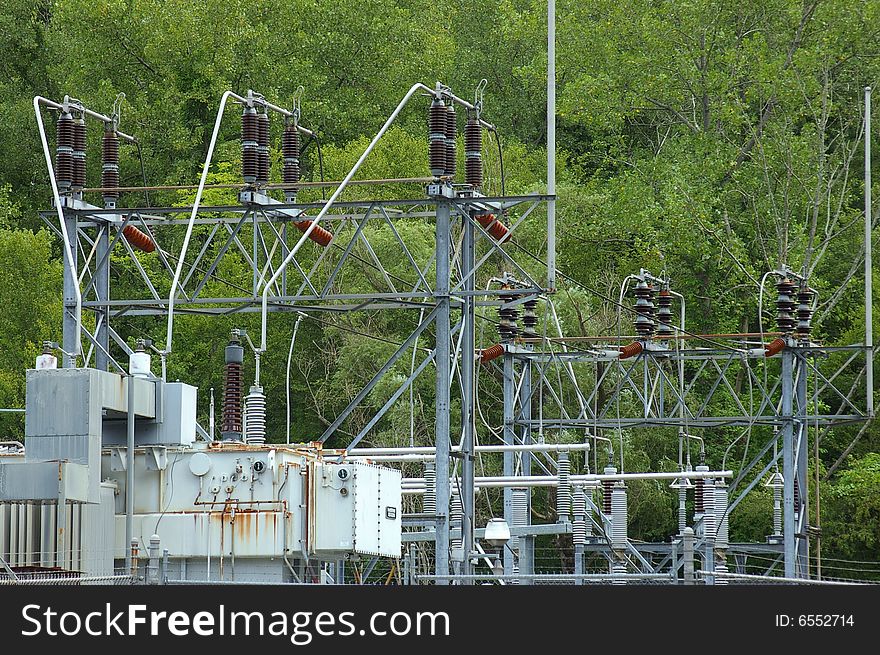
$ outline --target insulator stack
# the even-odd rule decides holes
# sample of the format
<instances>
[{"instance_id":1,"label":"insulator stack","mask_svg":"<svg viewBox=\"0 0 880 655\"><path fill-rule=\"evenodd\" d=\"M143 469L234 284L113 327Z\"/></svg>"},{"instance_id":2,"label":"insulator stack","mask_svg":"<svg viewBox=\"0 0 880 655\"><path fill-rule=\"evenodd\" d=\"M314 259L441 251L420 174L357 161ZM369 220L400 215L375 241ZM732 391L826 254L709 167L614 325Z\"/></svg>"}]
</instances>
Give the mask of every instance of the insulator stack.
<instances>
[{"instance_id":1,"label":"insulator stack","mask_svg":"<svg viewBox=\"0 0 880 655\"><path fill-rule=\"evenodd\" d=\"M256 184L263 185L267 184L269 176L269 116L265 111L257 115L257 141L258 163Z\"/></svg>"},{"instance_id":2,"label":"insulator stack","mask_svg":"<svg viewBox=\"0 0 880 655\"><path fill-rule=\"evenodd\" d=\"M536 328L538 323L538 319L536 311L538 300L533 298L524 302L523 305L523 336L526 338L535 338L538 336Z\"/></svg>"},{"instance_id":3,"label":"insulator stack","mask_svg":"<svg viewBox=\"0 0 880 655\"><path fill-rule=\"evenodd\" d=\"M323 247L327 247L333 239L333 234L320 225L316 225L309 235L309 238L316 243ZM312 223L310 220L302 220L293 222L295 227L304 233L307 231Z\"/></svg>"},{"instance_id":4,"label":"insulator stack","mask_svg":"<svg viewBox=\"0 0 880 655\"><path fill-rule=\"evenodd\" d=\"M466 183L477 189L481 189L483 182L482 141L482 128L478 119L475 115L471 115L468 119L465 128L464 144L465 150L465 169Z\"/></svg>"},{"instance_id":5,"label":"insulator stack","mask_svg":"<svg viewBox=\"0 0 880 655\"><path fill-rule=\"evenodd\" d=\"M243 393L242 374L243 350L238 338L238 334L234 332L231 340L225 351L225 361L223 399L221 419L221 436L223 441L241 441L243 428L242 421L242 397Z\"/></svg>"},{"instance_id":6,"label":"insulator stack","mask_svg":"<svg viewBox=\"0 0 880 655\"><path fill-rule=\"evenodd\" d=\"M611 492L611 547L616 550L625 549L627 544L627 524L628 520L627 509L627 493L625 484L621 481L617 481L613 485Z\"/></svg>"},{"instance_id":7,"label":"insulator stack","mask_svg":"<svg viewBox=\"0 0 880 655\"><path fill-rule=\"evenodd\" d=\"M579 485L574 488L572 499L572 503L573 507L572 512L573 517L572 526L572 535L574 545L585 545L587 540L586 495L582 485Z\"/></svg>"},{"instance_id":8,"label":"insulator stack","mask_svg":"<svg viewBox=\"0 0 880 655\"><path fill-rule=\"evenodd\" d=\"M509 236L509 230L506 225L496 218L495 214L488 213L486 214L479 214L474 217L477 221L488 233L491 237L500 242L506 241Z\"/></svg>"},{"instance_id":9,"label":"insulator stack","mask_svg":"<svg viewBox=\"0 0 880 655\"><path fill-rule=\"evenodd\" d=\"M795 329L796 325L794 314L796 307L795 297L796 286L790 279L786 278L776 284L778 294L776 302L777 315L776 321L779 331L789 334Z\"/></svg>"},{"instance_id":10,"label":"insulator stack","mask_svg":"<svg viewBox=\"0 0 880 655\"><path fill-rule=\"evenodd\" d=\"M572 497L571 496L571 485L570 476L571 466L568 452L563 451L559 453L557 464L559 465L557 471L558 477L556 492L556 505L558 522L562 523L566 523L570 522Z\"/></svg>"},{"instance_id":11,"label":"insulator stack","mask_svg":"<svg viewBox=\"0 0 880 655\"><path fill-rule=\"evenodd\" d=\"M422 501L423 503L422 509L425 514L435 515L437 511L436 498L436 474L434 462L430 461L425 463L424 474L426 486Z\"/></svg>"},{"instance_id":12,"label":"insulator stack","mask_svg":"<svg viewBox=\"0 0 880 655\"><path fill-rule=\"evenodd\" d=\"M797 296L798 304L796 312L797 323L796 332L798 338L805 341L809 341L811 330L811 321L813 313L812 308L814 293L804 285L799 290Z\"/></svg>"},{"instance_id":13,"label":"insulator stack","mask_svg":"<svg viewBox=\"0 0 880 655\"><path fill-rule=\"evenodd\" d=\"M56 180L59 192L64 193L70 190L74 180L74 121L70 113L62 112L57 122L57 135L55 172Z\"/></svg>"},{"instance_id":14,"label":"insulator stack","mask_svg":"<svg viewBox=\"0 0 880 655\"><path fill-rule=\"evenodd\" d=\"M106 189L116 189L119 185L119 140L117 132L112 127L108 127L104 132L102 139L102 165L101 186ZM105 190L103 193L103 199L106 205L110 207L114 207L119 195L118 191L111 191Z\"/></svg>"},{"instance_id":15,"label":"insulator stack","mask_svg":"<svg viewBox=\"0 0 880 655\"><path fill-rule=\"evenodd\" d=\"M457 166L456 146L457 124L457 119L455 105L451 104L446 107L445 155L445 175L454 178Z\"/></svg>"},{"instance_id":16,"label":"insulator stack","mask_svg":"<svg viewBox=\"0 0 880 655\"><path fill-rule=\"evenodd\" d=\"M666 288L660 290L657 300L657 336L662 339L667 339L674 336L674 331L672 327L672 293Z\"/></svg>"},{"instance_id":17,"label":"insulator stack","mask_svg":"<svg viewBox=\"0 0 880 655\"><path fill-rule=\"evenodd\" d=\"M262 444L266 442L266 397L263 391L263 387L258 385L252 385L245 400L245 441L249 444Z\"/></svg>"},{"instance_id":18,"label":"insulator stack","mask_svg":"<svg viewBox=\"0 0 880 655\"><path fill-rule=\"evenodd\" d=\"M525 526L529 524L529 489L522 487L515 487L511 489L511 510L512 526L517 527ZM509 543L510 548L515 552L518 552L519 542L518 536L511 536Z\"/></svg>"},{"instance_id":19,"label":"insulator stack","mask_svg":"<svg viewBox=\"0 0 880 655\"><path fill-rule=\"evenodd\" d=\"M444 175L446 170L446 155L447 151L446 142L447 122L446 108L440 98L435 98L432 102L429 111L429 166L432 177L438 178Z\"/></svg>"},{"instance_id":20,"label":"insulator stack","mask_svg":"<svg viewBox=\"0 0 880 655\"><path fill-rule=\"evenodd\" d=\"M783 523L783 512L782 508L783 494L783 477L777 472L773 478L778 481L773 485L773 533L776 537L782 535Z\"/></svg>"},{"instance_id":21,"label":"insulator stack","mask_svg":"<svg viewBox=\"0 0 880 655\"><path fill-rule=\"evenodd\" d=\"M283 184L288 185L295 184L299 182L301 176L300 159L300 145L299 134L295 124L289 122L285 127L282 136L283 176ZM291 200L295 197L296 189L285 189L286 197Z\"/></svg>"},{"instance_id":22,"label":"insulator stack","mask_svg":"<svg viewBox=\"0 0 880 655\"><path fill-rule=\"evenodd\" d=\"M487 363L503 355L504 351L504 346L500 344L496 344L480 351L480 362L483 364Z\"/></svg>"},{"instance_id":23,"label":"insulator stack","mask_svg":"<svg viewBox=\"0 0 880 655\"><path fill-rule=\"evenodd\" d=\"M463 510L461 498L457 488L453 488L451 492L450 505L450 513L449 517L451 530L458 530L459 536L450 539L450 546L453 552L457 550L461 550L463 546L463 541L461 535L461 530L463 526Z\"/></svg>"},{"instance_id":24,"label":"insulator stack","mask_svg":"<svg viewBox=\"0 0 880 655\"><path fill-rule=\"evenodd\" d=\"M652 285L644 280L639 280L635 287L633 293L636 299L635 308L634 308L637 315L634 321L634 327L637 334L641 337L646 339L651 338L655 331L656 327L655 318L656 308L654 302L656 291Z\"/></svg>"},{"instance_id":25,"label":"insulator stack","mask_svg":"<svg viewBox=\"0 0 880 655\"><path fill-rule=\"evenodd\" d=\"M74 142L73 151L73 176L72 189L80 192L85 185L86 173L86 127L84 119L81 117L73 121Z\"/></svg>"},{"instance_id":26,"label":"insulator stack","mask_svg":"<svg viewBox=\"0 0 880 655\"><path fill-rule=\"evenodd\" d=\"M610 516L612 511L612 490L615 482L611 480L602 480L602 495L603 513ZM605 475L613 475L617 473L616 467L610 465L605 467L603 471Z\"/></svg>"},{"instance_id":27,"label":"insulator stack","mask_svg":"<svg viewBox=\"0 0 880 655\"><path fill-rule=\"evenodd\" d=\"M155 241L147 234L143 232L132 224L127 224L123 230L123 236L127 242L137 249L147 253L151 253L155 251L156 247Z\"/></svg>"},{"instance_id":28,"label":"insulator stack","mask_svg":"<svg viewBox=\"0 0 880 655\"><path fill-rule=\"evenodd\" d=\"M687 511L686 507L687 497L687 487L683 484L678 488L679 501L678 514L679 534L682 534L687 525Z\"/></svg>"},{"instance_id":29,"label":"insulator stack","mask_svg":"<svg viewBox=\"0 0 880 655\"><path fill-rule=\"evenodd\" d=\"M519 327L517 322L519 317L519 311L516 305L507 307L502 306L499 309L500 322L498 328L499 334L502 342L510 342L519 336ZM519 295L510 293L512 294L501 294L500 298L503 303L509 303L513 302L519 298Z\"/></svg>"},{"instance_id":30,"label":"insulator stack","mask_svg":"<svg viewBox=\"0 0 880 655\"><path fill-rule=\"evenodd\" d=\"M612 573L615 577L612 582L612 585L625 585L626 581L625 576L627 572L627 569L625 561L620 560L616 560L612 565Z\"/></svg>"},{"instance_id":31,"label":"insulator stack","mask_svg":"<svg viewBox=\"0 0 880 655\"><path fill-rule=\"evenodd\" d=\"M717 528L715 510L715 489L713 480L706 479L703 489L703 505L702 528L703 537L715 539Z\"/></svg>"},{"instance_id":32,"label":"insulator stack","mask_svg":"<svg viewBox=\"0 0 880 655\"><path fill-rule=\"evenodd\" d=\"M704 495L705 487L705 478L700 478L695 481L695 507L694 511L695 515L703 514L705 509ZM695 470L698 472L706 472L710 469L704 463L696 466Z\"/></svg>"},{"instance_id":33,"label":"insulator stack","mask_svg":"<svg viewBox=\"0 0 880 655\"><path fill-rule=\"evenodd\" d=\"M714 507L716 530L716 548L725 549L729 548L729 518L728 505L729 499L727 486L724 482L719 480L714 487Z\"/></svg>"},{"instance_id":34,"label":"insulator stack","mask_svg":"<svg viewBox=\"0 0 880 655\"><path fill-rule=\"evenodd\" d=\"M716 553L718 555L715 564L715 573L724 574L728 573L728 569L726 560L726 556ZM721 576L716 576L714 580L714 585L729 585L729 580L723 575Z\"/></svg>"},{"instance_id":35,"label":"insulator stack","mask_svg":"<svg viewBox=\"0 0 880 655\"><path fill-rule=\"evenodd\" d=\"M243 111L241 125L242 171L244 182L249 185L255 184L259 176L259 154L258 150L259 128L259 121L256 111L253 107L245 107Z\"/></svg>"}]
</instances>

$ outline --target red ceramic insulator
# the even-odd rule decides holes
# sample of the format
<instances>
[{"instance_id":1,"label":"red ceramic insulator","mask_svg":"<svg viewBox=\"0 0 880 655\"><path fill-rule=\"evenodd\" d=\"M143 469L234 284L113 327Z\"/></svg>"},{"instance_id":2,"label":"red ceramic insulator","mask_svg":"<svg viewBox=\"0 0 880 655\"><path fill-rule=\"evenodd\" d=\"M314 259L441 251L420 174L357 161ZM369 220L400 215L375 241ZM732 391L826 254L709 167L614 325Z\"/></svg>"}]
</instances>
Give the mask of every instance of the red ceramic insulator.
<instances>
[{"instance_id":1,"label":"red ceramic insulator","mask_svg":"<svg viewBox=\"0 0 880 655\"><path fill-rule=\"evenodd\" d=\"M784 348L786 344L785 340L781 338L776 338L765 347L765 357L771 357L781 352Z\"/></svg>"},{"instance_id":2,"label":"red ceramic insulator","mask_svg":"<svg viewBox=\"0 0 880 655\"><path fill-rule=\"evenodd\" d=\"M480 363L486 363L495 359L502 355L504 352L504 346L500 344L496 344L480 351Z\"/></svg>"},{"instance_id":3,"label":"red ceramic insulator","mask_svg":"<svg viewBox=\"0 0 880 655\"><path fill-rule=\"evenodd\" d=\"M495 239L500 242L504 242L509 236L509 230L503 223L497 220L493 213L476 215L475 217L482 227Z\"/></svg>"},{"instance_id":4,"label":"red ceramic insulator","mask_svg":"<svg viewBox=\"0 0 880 655\"><path fill-rule=\"evenodd\" d=\"M639 355L643 350L643 346L641 342L634 342L621 348L621 353L619 359L626 359L635 356Z\"/></svg>"},{"instance_id":5,"label":"red ceramic insulator","mask_svg":"<svg viewBox=\"0 0 880 655\"><path fill-rule=\"evenodd\" d=\"M123 236L132 246L146 253L151 253L155 251L156 247L155 241L148 235L143 232L133 225L127 224L123 230Z\"/></svg>"},{"instance_id":6,"label":"red ceramic insulator","mask_svg":"<svg viewBox=\"0 0 880 655\"><path fill-rule=\"evenodd\" d=\"M309 238L323 247L327 247L333 239L333 234L318 224L309 235ZM294 226L302 232L305 233L313 222L308 220L303 220L301 221L294 222Z\"/></svg>"}]
</instances>

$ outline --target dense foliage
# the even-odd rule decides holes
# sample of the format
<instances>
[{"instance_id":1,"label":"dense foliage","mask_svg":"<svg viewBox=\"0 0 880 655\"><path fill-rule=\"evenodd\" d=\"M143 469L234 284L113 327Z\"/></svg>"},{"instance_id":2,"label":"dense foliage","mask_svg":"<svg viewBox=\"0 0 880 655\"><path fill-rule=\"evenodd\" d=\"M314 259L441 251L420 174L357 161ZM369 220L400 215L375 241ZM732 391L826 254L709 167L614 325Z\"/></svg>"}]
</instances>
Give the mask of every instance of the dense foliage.
<instances>
[{"instance_id":1,"label":"dense foliage","mask_svg":"<svg viewBox=\"0 0 880 655\"><path fill-rule=\"evenodd\" d=\"M821 299L815 322L817 339L832 345L862 340L862 88L880 80L880 2L873 0L693 0L671 3L652 0L560 0L558 8L559 266L569 277L613 297L622 278L642 267L666 271L690 302L690 329L714 333L757 330L757 290L764 271L786 264L807 272ZM504 0L498 3L409 0L204 0L6 0L0 10L0 263L6 282L0 288L0 407L22 406L24 372L42 339L60 337L60 250L36 214L50 199L31 103L35 93L55 98L67 93L105 110L124 91L123 129L141 136L150 184L185 184L197 179L221 92L253 88L284 105L304 85L303 121L323 136L325 175L340 178L413 80L443 80L466 97L483 77L487 78L486 108L502 134L508 191L540 190L544 180L545 4L537 0ZM359 335L361 331L399 341L413 325L373 313L342 322L305 320L300 327L304 349L294 367L292 437L307 441L327 425L396 346ZM842 559L880 561L878 431L871 426L822 488L825 554ZM170 375L220 388L219 355L232 323L204 319L181 320ZM408 110L363 172L363 177L425 175L424 113ZM614 333L616 310L578 286L565 284L557 298L562 322L571 334ZM663 538L675 529L674 499L668 490L636 487L632 512L638 537ZM633 465L668 468L676 459L674 435L629 434L626 453ZM770 527L766 492L759 489L742 504L732 529L737 538L762 539ZM233 120L222 133L212 182L237 181L238 141ZM415 386L415 432L422 442L431 428L433 380L427 375ZM382 443L405 443L410 435L410 408L403 402L378 427ZM820 470L831 468L856 435L856 429L834 429L820 443ZM278 347L264 361L267 395L283 399L286 349ZM135 157L123 157L122 184L140 184L141 172ZM21 436L21 419L0 413L4 436ZM273 323L270 339L288 340L293 318ZM283 411L271 412L270 428L280 441L287 428ZM154 194L153 203L186 204L186 194ZM370 397L367 407L379 407L394 389L380 386ZM719 464L728 439L709 447L710 459ZM318 177L315 151L307 153L306 176ZM370 289L370 271L345 282ZM488 162L493 190L499 190L495 159ZM151 326L122 324L134 338ZM91 156L88 176L98 178L99 157ZM380 247L391 239L380 230L370 236ZM124 272L126 254L113 261ZM401 225L415 237L419 225ZM544 237L529 235L538 249ZM422 248L434 247L428 232Z\"/></svg>"}]
</instances>

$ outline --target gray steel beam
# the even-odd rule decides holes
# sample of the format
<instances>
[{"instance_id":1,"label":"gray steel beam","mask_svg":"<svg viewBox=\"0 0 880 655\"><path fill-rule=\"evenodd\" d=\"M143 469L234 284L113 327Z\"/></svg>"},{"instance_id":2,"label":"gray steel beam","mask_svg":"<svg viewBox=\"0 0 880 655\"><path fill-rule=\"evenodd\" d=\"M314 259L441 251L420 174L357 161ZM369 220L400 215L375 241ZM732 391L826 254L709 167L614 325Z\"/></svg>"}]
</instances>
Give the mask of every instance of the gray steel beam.
<instances>
[{"instance_id":1,"label":"gray steel beam","mask_svg":"<svg viewBox=\"0 0 880 655\"><path fill-rule=\"evenodd\" d=\"M436 498L437 526L435 532L435 574L442 577L449 574L449 505L450 495L449 472L450 434L450 376L451 372L450 331L450 259L449 255L450 241L450 205L446 202L439 202L437 208L435 235L436 265L435 295L436 309L435 329L436 337L435 355L436 365L435 398L435 445L437 456L435 461L436 479ZM444 580L438 579L437 584L444 584Z\"/></svg>"},{"instance_id":2,"label":"gray steel beam","mask_svg":"<svg viewBox=\"0 0 880 655\"><path fill-rule=\"evenodd\" d=\"M784 481L783 504L784 519L783 524L785 577L796 577L796 528L794 498L795 472L793 395L793 367L794 353L787 348L782 351L782 403L781 412L783 421L782 428L783 452L783 471Z\"/></svg>"}]
</instances>

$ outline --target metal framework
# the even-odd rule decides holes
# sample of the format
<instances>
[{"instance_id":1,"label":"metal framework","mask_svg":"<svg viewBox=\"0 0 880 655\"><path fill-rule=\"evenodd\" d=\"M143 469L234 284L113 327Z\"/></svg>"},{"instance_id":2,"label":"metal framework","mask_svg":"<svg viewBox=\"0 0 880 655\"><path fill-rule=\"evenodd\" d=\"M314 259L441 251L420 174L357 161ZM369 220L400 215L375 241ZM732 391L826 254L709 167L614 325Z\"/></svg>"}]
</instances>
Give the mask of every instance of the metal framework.
<instances>
[{"instance_id":1,"label":"metal framework","mask_svg":"<svg viewBox=\"0 0 880 655\"><path fill-rule=\"evenodd\" d=\"M478 105L463 101L441 86L414 85L332 197L321 203L281 202L265 188L242 185L235 202L215 207L200 204L226 99L254 100L254 96L224 95L195 204L179 207L100 207L84 202L82 192L60 193L41 126L57 207L39 214L64 243L64 365L126 370L116 352L132 353L115 328L124 317L168 317L168 332L162 356L163 374L170 349L173 314L222 317L255 312L310 314L367 311L419 312L408 337L318 438L323 442L335 435L395 364L412 351L412 370L377 413L356 431L347 448L355 449L420 375L433 366L435 375L434 484L411 478L404 490L421 495L430 485L435 509L407 516L405 542L433 541L433 576L419 576L408 552L409 579L449 583L451 571L464 584L479 578L478 567L493 560L480 543L486 532L477 527L477 488L503 487L503 514L517 546L503 549L501 580L536 581L534 543L539 535L574 533L566 484L589 492L584 499L596 536L578 544L571 582L587 582L587 557L606 557L613 582L625 581L627 575L693 579L693 553L701 554L705 581L722 583L728 553L742 574L746 557L768 554L788 579L809 577L808 442L832 427L869 420L872 406L855 401L872 358L867 346L825 347L789 337L780 353L766 358L762 342L695 337L676 325L674 338L664 341L642 339L636 357L623 357L619 338L570 347L564 338L534 338L505 343L501 358L481 365L476 326L480 308L511 309L541 298L549 309L555 287L554 194L483 196L475 186L438 178L427 185L424 198L348 202L339 196L404 104L418 88L473 111ZM784 526L767 544L728 544L706 517L692 531L685 520L671 544L643 544L630 541L592 491L609 482L606 492L625 501L623 448L617 450L621 465L602 478L595 453L599 442L623 441L625 431L645 429L701 430L705 441L727 428L740 429L761 448L744 450L751 459L735 471L681 470L670 474L685 488L690 477L712 480L731 498L720 522L782 461ZM501 381L503 403L500 437L503 476L496 479L475 477L478 431L478 365ZM527 224L547 231L546 269L535 273L533 259L524 258L514 245ZM531 487L559 486L556 524L531 524ZM572 444L572 434L578 443L593 444L594 469L568 477L568 449L552 456L543 446L548 443ZM129 225L138 228L155 247L151 254L139 253L124 234ZM332 242L324 249L306 240L320 220L332 233ZM489 213L506 217L506 235L499 239L479 218ZM509 284L494 284L502 274L516 280L514 298ZM432 334L431 347L416 348L420 336ZM460 403L461 421L453 426L453 403ZM259 354L267 349L265 317ZM379 232L384 232L383 250L374 246ZM233 253L236 267L224 266ZM94 316L82 321L81 308Z\"/></svg>"}]
</instances>

